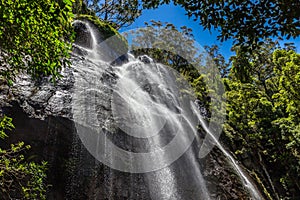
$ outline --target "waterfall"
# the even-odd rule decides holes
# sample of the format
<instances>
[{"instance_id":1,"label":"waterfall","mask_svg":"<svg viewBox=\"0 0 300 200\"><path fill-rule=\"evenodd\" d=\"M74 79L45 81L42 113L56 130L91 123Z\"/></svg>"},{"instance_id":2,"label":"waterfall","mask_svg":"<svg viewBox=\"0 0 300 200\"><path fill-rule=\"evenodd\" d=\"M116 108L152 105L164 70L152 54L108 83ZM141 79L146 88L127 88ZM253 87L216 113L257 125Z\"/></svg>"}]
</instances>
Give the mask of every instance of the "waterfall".
<instances>
[{"instance_id":1,"label":"waterfall","mask_svg":"<svg viewBox=\"0 0 300 200\"><path fill-rule=\"evenodd\" d=\"M100 50L97 45L96 33L87 22L75 21L75 24L83 24L90 38L89 45L84 45L79 42L75 46L85 53L84 59L74 59L73 66L77 73L75 74L74 93L72 99L72 111L77 132L83 144L92 155L99 161L113 169L107 176L114 176L119 171L132 178L142 176L149 192L150 199L160 200L183 200L216 199L211 192L213 188L208 185L198 158L199 142L193 139L198 135L197 125L201 124L207 133L214 139L217 146L229 160L253 199L261 199L255 188L233 158L214 137L211 131L207 128L194 103L195 99L191 94L192 90L188 84L180 78L180 74L168 67L154 62L148 57L144 56L137 59L129 55L129 61L121 66L112 66L108 63L103 61L99 55ZM110 182L109 191L111 195L114 185ZM110 195L108 199L113 199Z\"/></svg>"},{"instance_id":2,"label":"waterfall","mask_svg":"<svg viewBox=\"0 0 300 200\"><path fill-rule=\"evenodd\" d=\"M77 40L74 45L79 48L84 50L84 51L88 53L87 55L89 59L96 59L98 58L97 47L97 39L96 32L92 30L91 24L87 23L89 22L85 22L78 20L76 20L72 23L75 28L75 30L77 29L81 29L81 33L85 33L80 36L82 37L77 37ZM76 44L80 43L79 44L79 45Z\"/></svg>"}]
</instances>

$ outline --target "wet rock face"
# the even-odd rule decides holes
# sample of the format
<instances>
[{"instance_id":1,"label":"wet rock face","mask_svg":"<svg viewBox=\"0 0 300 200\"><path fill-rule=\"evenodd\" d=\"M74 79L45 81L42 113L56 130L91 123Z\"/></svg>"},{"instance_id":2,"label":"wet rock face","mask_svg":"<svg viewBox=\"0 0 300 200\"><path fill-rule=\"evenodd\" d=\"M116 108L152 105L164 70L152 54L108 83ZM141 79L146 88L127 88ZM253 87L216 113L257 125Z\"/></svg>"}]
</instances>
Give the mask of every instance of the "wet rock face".
<instances>
[{"instance_id":1,"label":"wet rock face","mask_svg":"<svg viewBox=\"0 0 300 200\"><path fill-rule=\"evenodd\" d=\"M74 78L72 75L72 68L67 68L63 70L62 74L64 77L56 84L51 83L48 79L44 79L38 83L33 81L28 75L22 74L16 78L16 83L5 93L1 94L3 100L0 104L2 105L6 102L8 102L3 99L7 99L9 101L16 101L28 116L43 119L49 115L54 116L58 116L62 117L71 118L71 95L72 97L71 89L74 82Z\"/></svg>"},{"instance_id":2,"label":"wet rock face","mask_svg":"<svg viewBox=\"0 0 300 200\"><path fill-rule=\"evenodd\" d=\"M75 68L68 68L63 70L64 77L54 85L46 79L38 83L33 81L28 76L24 75L18 77L14 86L1 91L1 97L0 101L2 110L5 114L13 118L16 128L7 140L7 144L22 141L33 146L30 152L38 161L43 160L48 161L48 184L53 185L49 188L47 199L63 200L68 199L72 200L91 199L97 199L101 200L108 199L150 199L146 186L143 175L139 174L133 174L120 172L109 168L98 161L87 151L77 134L72 116L72 104L71 106L74 79L74 75L81 73ZM99 96L99 100L98 105L100 110L98 118L102 124L106 123L106 129L111 128L112 124L107 124L107 120L111 117L109 91L105 90ZM103 73L103 77L99 77L99 84L112 84L116 78L112 72L108 69L107 73ZM94 65L74 55L73 62L86 62L86 67Z\"/></svg>"},{"instance_id":3,"label":"wet rock face","mask_svg":"<svg viewBox=\"0 0 300 200\"><path fill-rule=\"evenodd\" d=\"M74 30L76 34L76 38L74 43L80 46L87 48L92 49L92 37L91 32L90 32L85 24L77 21L76 20L73 24Z\"/></svg>"},{"instance_id":4,"label":"wet rock face","mask_svg":"<svg viewBox=\"0 0 300 200\"><path fill-rule=\"evenodd\" d=\"M153 62L152 58L150 58L150 57L146 55L141 55L143 56L139 56L138 59L144 63L147 64L149 64Z\"/></svg>"},{"instance_id":5,"label":"wet rock face","mask_svg":"<svg viewBox=\"0 0 300 200\"><path fill-rule=\"evenodd\" d=\"M86 20L83 21L77 20L73 24L74 30L76 34L76 38L73 45L73 52L80 56L87 57L97 60L98 59L109 63L112 65L121 65L128 62L127 50L124 46L124 41L120 40L119 36L114 35L108 38L103 34L98 32L96 25Z\"/></svg>"},{"instance_id":6,"label":"wet rock face","mask_svg":"<svg viewBox=\"0 0 300 200\"><path fill-rule=\"evenodd\" d=\"M233 169L227 164L226 159L222 156L222 152L216 148L208 155L208 156L201 160L201 166L205 169L204 176L210 185L209 187L213 189L213 195L214 193L213 199L232 200L249 199L249 194L245 193L245 189L237 177L237 174L235 174Z\"/></svg>"}]
</instances>

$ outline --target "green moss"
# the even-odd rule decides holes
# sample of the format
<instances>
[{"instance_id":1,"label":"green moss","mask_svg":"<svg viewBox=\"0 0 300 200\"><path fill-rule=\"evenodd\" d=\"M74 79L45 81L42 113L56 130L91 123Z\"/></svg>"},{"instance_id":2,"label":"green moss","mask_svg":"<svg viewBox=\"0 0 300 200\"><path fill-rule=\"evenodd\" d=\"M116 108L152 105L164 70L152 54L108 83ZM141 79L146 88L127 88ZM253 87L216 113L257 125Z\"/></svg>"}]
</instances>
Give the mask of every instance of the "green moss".
<instances>
[{"instance_id":1,"label":"green moss","mask_svg":"<svg viewBox=\"0 0 300 200\"><path fill-rule=\"evenodd\" d=\"M128 52L128 43L126 39L114 28L113 28L111 24L100 19L95 15L86 15L80 14L75 17L75 19L82 20L87 20L94 24L98 29L99 32L103 35L105 40L111 37L115 37L112 39L107 40L107 44L117 53L121 55Z\"/></svg>"}]
</instances>

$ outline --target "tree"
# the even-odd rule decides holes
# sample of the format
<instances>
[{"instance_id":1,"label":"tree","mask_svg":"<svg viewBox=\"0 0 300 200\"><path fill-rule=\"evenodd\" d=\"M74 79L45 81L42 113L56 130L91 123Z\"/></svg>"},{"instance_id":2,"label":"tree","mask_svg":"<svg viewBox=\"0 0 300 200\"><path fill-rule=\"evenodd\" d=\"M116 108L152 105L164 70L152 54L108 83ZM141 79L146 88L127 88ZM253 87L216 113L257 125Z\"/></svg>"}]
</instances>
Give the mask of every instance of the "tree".
<instances>
[{"instance_id":1,"label":"tree","mask_svg":"<svg viewBox=\"0 0 300 200\"><path fill-rule=\"evenodd\" d=\"M275 197L279 191L285 191L282 197L296 198L300 193L299 181L300 163L299 148L300 150L300 123L299 119L300 111L299 101L300 91L299 85L300 67L300 55L291 50L278 50L278 43L267 42L262 46L250 55L245 56L251 59L248 60L239 58L244 58L240 51L233 59L233 65L228 78L224 79L227 86L227 121L225 125L225 135L231 146L237 155L247 155L258 160L252 162L258 162L261 166L262 172L257 174L263 175L270 186L271 195Z\"/></svg>"},{"instance_id":2,"label":"tree","mask_svg":"<svg viewBox=\"0 0 300 200\"><path fill-rule=\"evenodd\" d=\"M95 12L98 17L105 21L110 22L115 25L115 28L119 28L128 26L133 23L136 18L141 14L141 8L138 0L94 0L90 1L85 2L88 7L94 12Z\"/></svg>"},{"instance_id":3,"label":"tree","mask_svg":"<svg viewBox=\"0 0 300 200\"><path fill-rule=\"evenodd\" d=\"M131 47L132 53L136 56L144 55L145 54L151 57L154 61L171 67L184 76L187 81L191 82L191 83L197 79L198 82L202 82L201 86L205 85L203 82L203 77L198 79L200 75L196 67L200 65L202 57L203 56L199 53L199 49L195 46L195 42L193 38L192 29L185 26L181 27L179 31L174 25L169 23L151 20L150 24L145 22L146 28L143 28L131 31L130 36L132 39ZM199 97L204 97L204 94L198 93Z\"/></svg>"},{"instance_id":4,"label":"tree","mask_svg":"<svg viewBox=\"0 0 300 200\"><path fill-rule=\"evenodd\" d=\"M250 0L220 1L222 0L216 1L180 0L173 0L174 4L182 6L187 11L187 15L195 20L199 20L200 24L206 29L215 29L219 30L220 34L218 38L222 40L233 39L238 45L242 44L252 48L258 47L260 43L258 42L267 38L278 37L280 36L289 38L292 37L296 37L300 35L300 11L299 13L300 2L296 0L283 1L279 0L270 0L254 1ZM170 0L143 0L143 8L155 8L162 4L166 4L170 3Z\"/></svg>"},{"instance_id":5,"label":"tree","mask_svg":"<svg viewBox=\"0 0 300 200\"><path fill-rule=\"evenodd\" d=\"M156 21L152 20L150 24L145 22L146 28L137 29L130 32L130 37L132 37L132 46L131 48L136 56L146 54L148 55L157 62L170 66L176 70L180 73L184 74L192 78L198 78L199 74L196 68L192 65L199 66L201 63L202 55L199 48L195 44L193 37L192 31L193 30L185 26L181 27L179 31L173 24L164 22Z\"/></svg>"},{"instance_id":6,"label":"tree","mask_svg":"<svg viewBox=\"0 0 300 200\"><path fill-rule=\"evenodd\" d=\"M221 78L224 78L228 76L230 68L230 64L229 62L225 60L224 56L220 53L219 47L217 45L214 45L210 46L206 46L204 47L206 51L207 51L209 56L213 59L213 61L218 68L220 72L221 76Z\"/></svg>"},{"instance_id":7,"label":"tree","mask_svg":"<svg viewBox=\"0 0 300 200\"><path fill-rule=\"evenodd\" d=\"M0 28L0 61L1 75L11 81L14 76L21 71L26 71L35 78L38 78L44 76L52 76L53 81L54 80L62 75L59 73L63 66L70 64L68 60L69 54L71 50L71 42L73 37L73 33L71 24L73 15L72 12L72 0L58 0L60 1L50 0L39 1L31 0L8 0L6 1L1 1L0 6L1 25Z\"/></svg>"},{"instance_id":8,"label":"tree","mask_svg":"<svg viewBox=\"0 0 300 200\"><path fill-rule=\"evenodd\" d=\"M300 187L299 183L300 179L300 133L300 55L291 50L290 51L280 50L276 50L273 55L273 61L275 65L274 70L276 75L280 77L277 83L278 92L271 97L275 100L274 106L276 109L282 111L282 116L274 121L273 125L281 129L282 140L284 141L286 154L281 156L282 162L287 163L291 163L285 176L281 178L282 183L288 187L295 183L296 187L300 192ZM291 183L290 178L292 178L292 184Z\"/></svg>"},{"instance_id":9,"label":"tree","mask_svg":"<svg viewBox=\"0 0 300 200\"><path fill-rule=\"evenodd\" d=\"M7 149L0 148L0 193L1 199L46 199L45 195L47 187L45 183L46 175L45 171L47 163L45 162L38 164L33 161L26 161L23 154L26 150L31 149L29 145L25 146L23 142L20 142L16 144L11 144L11 147ZM12 130L14 127L12 123L12 119L5 116L2 116L0 120L0 136L1 140L7 137L7 131Z\"/></svg>"}]
</instances>

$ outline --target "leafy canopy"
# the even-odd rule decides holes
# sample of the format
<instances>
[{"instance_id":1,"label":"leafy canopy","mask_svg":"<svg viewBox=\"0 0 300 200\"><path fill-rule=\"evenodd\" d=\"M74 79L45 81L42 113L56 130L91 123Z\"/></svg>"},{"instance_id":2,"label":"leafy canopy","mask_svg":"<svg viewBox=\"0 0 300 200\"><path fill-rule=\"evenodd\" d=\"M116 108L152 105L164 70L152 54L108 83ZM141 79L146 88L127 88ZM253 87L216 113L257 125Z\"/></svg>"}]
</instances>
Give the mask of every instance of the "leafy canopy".
<instances>
[{"instance_id":1,"label":"leafy canopy","mask_svg":"<svg viewBox=\"0 0 300 200\"><path fill-rule=\"evenodd\" d=\"M142 12L140 4L138 0L94 0L88 1L88 0L84 2L98 17L105 21L110 22L115 25L115 28L119 28L128 26L133 23L136 18L140 16L141 12Z\"/></svg>"},{"instance_id":2,"label":"leafy canopy","mask_svg":"<svg viewBox=\"0 0 300 200\"><path fill-rule=\"evenodd\" d=\"M260 1L248 0L219 0L215 1L207 0L202 1L196 0L173 0L174 4L182 6L186 11L188 16L193 18L196 22L197 19L203 27L210 30L214 28L220 31L219 39L223 40L234 39L238 45L245 44L251 47L256 46L259 40L273 37L284 36L288 38L292 37L296 37L300 35L300 14L299 10L300 4L300 0L291 0L287 1L277 0L264 0ZM169 4L171 0L142 0L144 8L155 8L163 4Z\"/></svg>"},{"instance_id":3,"label":"leafy canopy","mask_svg":"<svg viewBox=\"0 0 300 200\"><path fill-rule=\"evenodd\" d=\"M233 58L233 66L228 78L224 79L227 87L227 121L224 127L226 138L237 155L251 155L252 162L260 164L264 172L258 172L259 175L270 176L276 188L270 194L276 198L277 191L281 191L281 198L285 198L298 196L300 192L299 182L300 178L300 116L300 90L299 86L300 74L300 55L292 50L277 49L276 43L268 42L250 55L244 55L241 52L237 52L237 56ZM251 59L244 59L246 57Z\"/></svg>"},{"instance_id":4,"label":"leafy canopy","mask_svg":"<svg viewBox=\"0 0 300 200\"><path fill-rule=\"evenodd\" d=\"M187 73L194 77L198 77L199 75L196 69L193 71L194 67L191 65L200 65L202 57L201 50L197 47L193 38L192 29L185 26L183 26L178 30L173 24L164 22L151 20L151 23L145 23L146 27L144 28L131 30L129 35L129 39L132 38L132 42L131 47L135 55L140 55L147 54L157 62L167 65L172 67L181 73Z\"/></svg>"},{"instance_id":5,"label":"leafy canopy","mask_svg":"<svg viewBox=\"0 0 300 200\"><path fill-rule=\"evenodd\" d=\"M61 76L59 73L62 68L65 64L69 64L68 59L71 48L72 34L71 23L73 15L72 12L72 4L73 0L62 0L58 1L50 0L37 1L33 0L6 0L0 2L0 14L1 18L0 35L0 63L1 75L9 79L13 78L17 73L23 70L26 71L35 78L51 75L53 80Z\"/></svg>"}]
</instances>

